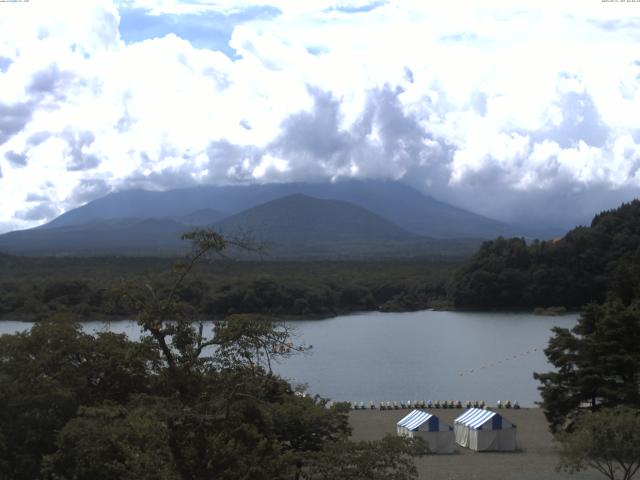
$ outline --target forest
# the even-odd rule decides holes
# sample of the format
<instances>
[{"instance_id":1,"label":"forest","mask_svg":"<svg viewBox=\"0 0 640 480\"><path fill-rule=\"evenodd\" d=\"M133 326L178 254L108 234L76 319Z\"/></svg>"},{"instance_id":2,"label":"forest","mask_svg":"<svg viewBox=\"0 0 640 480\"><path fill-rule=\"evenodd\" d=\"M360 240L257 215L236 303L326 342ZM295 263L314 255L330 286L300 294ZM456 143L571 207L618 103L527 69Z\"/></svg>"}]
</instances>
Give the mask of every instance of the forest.
<instances>
[{"instance_id":1,"label":"forest","mask_svg":"<svg viewBox=\"0 0 640 480\"><path fill-rule=\"evenodd\" d=\"M443 306L446 302L446 285L457 265L453 263L422 260L410 261L345 262L264 262L257 259L253 261L237 261L226 259L213 259L196 266L192 274L180 287L178 298L188 307L194 318L219 318L236 313L256 313L277 317L319 318L363 310L407 311ZM25 257L4 255L0 257L0 318L36 321L58 314L68 313L84 319L132 318L135 312L121 301L121 293L131 285L150 283L161 293L170 287L174 260L163 258L135 258L113 257L77 258Z\"/></svg>"},{"instance_id":2,"label":"forest","mask_svg":"<svg viewBox=\"0 0 640 480\"><path fill-rule=\"evenodd\" d=\"M500 238L485 243L455 274L448 288L448 294L452 304L457 308L491 309L551 307L558 306L575 309L593 302L602 302L612 295L627 304L640 295L640 201L635 200L612 210L603 212L595 216L589 227L577 227L560 239L528 242L520 238Z\"/></svg>"},{"instance_id":3,"label":"forest","mask_svg":"<svg viewBox=\"0 0 640 480\"><path fill-rule=\"evenodd\" d=\"M593 302L601 302L613 295L628 305L637 296L640 283L640 201L636 200L595 216L590 226L575 228L562 238L547 241L501 238L483 243L479 250L464 262L448 260L412 259L370 261L294 262L263 261L257 256L251 260L216 259L198 265L178 293L179 299L188 306L194 318L219 318L236 313L255 313L282 318L323 318L356 311L409 311L430 308L482 309L532 309L554 307L576 309ZM37 321L59 313L69 313L85 319L131 318L134 312L120 301L120 292L131 284L150 283L160 292L169 287L174 261L168 258L90 257L27 257L0 255L0 318Z\"/></svg>"}]
</instances>

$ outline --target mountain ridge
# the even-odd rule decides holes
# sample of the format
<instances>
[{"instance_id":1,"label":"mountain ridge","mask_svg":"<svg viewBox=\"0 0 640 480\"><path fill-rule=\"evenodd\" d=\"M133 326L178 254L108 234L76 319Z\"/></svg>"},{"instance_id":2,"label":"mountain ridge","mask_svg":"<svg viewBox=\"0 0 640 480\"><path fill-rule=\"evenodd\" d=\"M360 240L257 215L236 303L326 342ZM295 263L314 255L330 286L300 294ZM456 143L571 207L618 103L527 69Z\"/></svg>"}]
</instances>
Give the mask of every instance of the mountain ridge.
<instances>
[{"instance_id":1,"label":"mountain ridge","mask_svg":"<svg viewBox=\"0 0 640 480\"><path fill-rule=\"evenodd\" d=\"M298 193L285 196L252 207L213 223L199 226L213 228L229 236L248 233L258 241L269 243L268 256L279 259L340 259L386 257L457 256L468 254L481 240L438 240L408 232L392 222L362 207L346 201L321 199ZM82 224L71 224L13 232L0 236L0 251L33 255L102 255L106 254L129 255L172 255L184 253L189 245L180 240L183 233L195 227L187 221L196 217L206 222L218 215L217 210L195 211L192 215L159 218L112 218L92 221ZM182 224L176 219L184 219Z\"/></svg>"},{"instance_id":2,"label":"mountain ridge","mask_svg":"<svg viewBox=\"0 0 640 480\"><path fill-rule=\"evenodd\" d=\"M231 186L201 186L166 191L126 190L113 193L65 213L39 228L46 229L67 225L86 223L90 220L128 217L145 218L181 217L202 209L215 209L228 216L286 195L299 193L321 199L342 200L356 204L396 224L409 232L436 238L454 238L469 237L490 239L500 235L523 235L521 229L462 209L437 200L401 182L378 180L350 180L332 183L291 183Z\"/></svg>"}]
</instances>

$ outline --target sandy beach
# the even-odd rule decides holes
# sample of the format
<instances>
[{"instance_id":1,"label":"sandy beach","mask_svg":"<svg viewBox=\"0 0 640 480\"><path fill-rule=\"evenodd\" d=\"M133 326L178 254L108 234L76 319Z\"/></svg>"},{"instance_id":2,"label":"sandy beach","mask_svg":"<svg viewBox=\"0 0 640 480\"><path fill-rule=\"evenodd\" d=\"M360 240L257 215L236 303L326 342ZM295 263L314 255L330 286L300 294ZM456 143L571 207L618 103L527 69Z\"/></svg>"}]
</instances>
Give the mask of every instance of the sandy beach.
<instances>
[{"instance_id":1,"label":"sandy beach","mask_svg":"<svg viewBox=\"0 0 640 480\"><path fill-rule=\"evenodd\" d=\"M468 449L457 446L456 453L449 455L429 455L416 461L420 479L441 480L505 480L564 479L587 480L605 478L597 472L590 471L572 475L555 472L558 459L543 413L539 408L526 408L517 410L499 410L504 417L516 425L518 429L517 435L518 451L511 453L474 452ZM395 434L397 421L407 414L408 410L381 411L377 410L351 411L350 418L354 440L371 440L378 439L389 433ZM465 409L434 409L429 411L451 425L454 419L462 413Z\"/></svg>"}]
</instances>

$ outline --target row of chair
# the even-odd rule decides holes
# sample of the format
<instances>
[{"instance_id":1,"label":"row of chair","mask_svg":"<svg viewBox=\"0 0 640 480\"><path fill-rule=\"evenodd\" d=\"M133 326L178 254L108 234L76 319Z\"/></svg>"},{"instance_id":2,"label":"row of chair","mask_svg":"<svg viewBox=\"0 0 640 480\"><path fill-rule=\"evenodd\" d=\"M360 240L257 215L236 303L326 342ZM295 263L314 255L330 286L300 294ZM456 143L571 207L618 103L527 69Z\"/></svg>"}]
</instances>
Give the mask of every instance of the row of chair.
<instances>
[{"instance_id":1,"label":"row of chair","mask_svg":"<svg viewBox=\"0 0 640 480\"><path fill-rule=\"evenodd\" d=\"M364 410L371 409L390 410L430 408L442 409L466 408L487 408L488 406L483 400L479 401L472 401L468 400L463 403L460 401L446 400L442 401L438 400L434 401L431 400L399 402L381 401L377 408L373 400L367 405L363 402L351 402L350 406L352 410ZM509 400L504 401L498 400L497 404L497 408L510 408L519 409L520 407L517 401L512 402Z\"/></svg>"}]
</instances>

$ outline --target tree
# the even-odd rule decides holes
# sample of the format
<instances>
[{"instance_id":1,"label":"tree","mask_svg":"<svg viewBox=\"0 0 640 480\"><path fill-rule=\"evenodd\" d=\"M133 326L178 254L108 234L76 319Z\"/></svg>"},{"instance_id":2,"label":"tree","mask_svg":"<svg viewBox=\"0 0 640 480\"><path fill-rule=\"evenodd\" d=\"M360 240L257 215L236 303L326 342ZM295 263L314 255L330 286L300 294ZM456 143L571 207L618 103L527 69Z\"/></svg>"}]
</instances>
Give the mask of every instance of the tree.
<instances>
[{"instance_id":1,"label":"tree","mask_svg":"<svg viewBox=\"0 0 640 480\"><path fill-rule=\"evenodd\" d=\"M587 408L594 411L600 408L621 405L640 407L640 320L640 310L638 305L626 306L618 301L611 301L601 305L591 305L584 310L574 329L554 328L554 335L544 353L557 371L533 375L541 384L542 406L554 432L562 427L570 428L582 409Z\"/></svg>"},{"instance_id":2,"label":"tree","mask_svg":"<svg viewBox=\"0 0 640 480\"><path fill-rule=\"evenodd\" d=\"M402 480L416 477L418 473L411 457L423 456L429 452L428 446L422 438L409 439L388 435L380 441L372 442L347 442L333 443L326 445L324 449L312 455L312 461L301 477L306 480Z\"/></svg>"},{"instance_id":3,"label":"tree","mask_svg":"<svg viewBox=\"0 0 640 480\"><path fill-rule=\"evenodd\" d=\"M556 437L560 444L560 460L559 469L572 473L580 471L590 467L595 469L611 480L631 480L640 468L640 410L623 407L615 408L586 413L577 421L574 431L560 433Z\"/></svg>"},{"instance_id":4,"label":"tree","mask_svg":"<svg viewBox=\"0 0 640 480\"><path fill-rule=\"evenodd\" d=\"M0 472L4 466L9 479L32 479L37 477L42 457L56 450L56 435L77 413L78 407L105 401L127 402L132 395L152 392L155 387L155 371L158 359L157 352L143 343L131 342L125 336L106 333L94 336L83 333L79 325L64 318L54 318L34 325L28 332L0 336L0 437Z\"/></svg>"},{"instance_id":5,"label":"tree","mask_svg":"<svg viewBox=\"0 0 640 480\"><path fill-rule=\"evenodd\" d=\"M168 434L166 426L154 410L149 408L148 401L141 405L126 407L107 403L92 407L81 407L77 415L64 426L57 439L58 450L44 459L42 472L44 478L59 479L85 478L95 480L109 480L113 479L130 480L148 479L167 480L179 480L168 446Z\"/></svg>"},{"instance_id":6,"label":"tree","mask_svg":"<svg viewBox=\"0 0 640 480\"><path fill-rule=\"evenodd\" d=\"M337 472L352 465L359 467L342 478L377 478L412 479L417 475L410 459L425 452L414 443L401 438L359 445L349 441L348 409L340 403L329 407L323 398L298 395L287 381L272 373L272 361L307 349L294 343L289 326L248 315L233 315L215 323L208 333L203 322L193 322L180 294L187 275L210 252L221 256L229 247L254 248L243 240L230 240L214 232L200 230L184 235L196 245L192 254L174 270L173 281L168 289L157 289L157 284L133 285L126 289L127 301L137 310L139 322L145 334L140 342L130 342L123 336L104 334L95 336L84 334L78 325L65 321L50 321L35 325L30 332L0 338L0 472L9 479L136 478L149 479L296 480L323 478L319 472Z\"/></svg>"}]
</instances>

